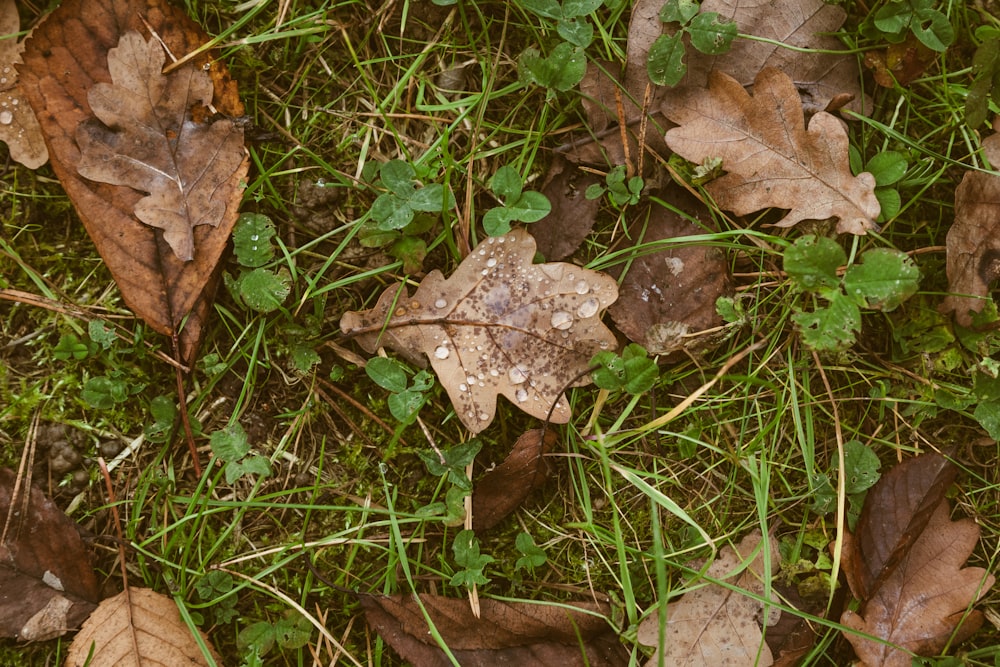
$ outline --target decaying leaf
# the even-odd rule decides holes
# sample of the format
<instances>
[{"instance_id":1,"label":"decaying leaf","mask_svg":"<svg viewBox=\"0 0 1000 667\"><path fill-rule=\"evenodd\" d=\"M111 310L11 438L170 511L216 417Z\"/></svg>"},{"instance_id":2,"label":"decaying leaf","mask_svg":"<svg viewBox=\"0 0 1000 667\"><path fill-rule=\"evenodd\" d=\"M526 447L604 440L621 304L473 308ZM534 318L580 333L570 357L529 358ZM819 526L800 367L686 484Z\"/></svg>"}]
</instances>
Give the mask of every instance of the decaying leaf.
<instances>
[{"instance_id":1,"label":"decaying leaf","mask_svg":"<svg viewBox=\"0 0 1000 667\"><path fill-rule=\"evenodd\" d=\"M146 588L132 588L103 601L85 623L71 644L65 663L65 667L158 667L175 667L179 665L209 665L191 631L182 618L173 599ZM223 664L203 634L202 638L217 664Z\"/></svg>"},{"instance_id":2,"label":"decaying leaf","mask_svg":"<svg viewBox=\"0 0 1000 667\"><path fill-rule=\"evenodd\" d=\"M738 81L720 72L711 73L708 90L686 97L682 103L670 105L664 113L680 126L667 132L666 141L671 148L687 160L698 163L711 158L721 158L725 175L708 183L706 188L721 208L744 216L766 208L791 208L776 226L788 227L804 220L838 219L837 231L861 234L874 227L881 208L874 192L875 178L866 172L853 177L849 164L847 135L839 120L825 112L815 113L806 129L801 102L792 80L779 70L769 68L762 71L755 80L754 95L750 96Z\"/></svg>"},{"instance_id":3,"label":"decaying leaf","mask_svg":"<svg viewBox=\"0 0 1000 667\"><path fill-rule=\"evenodd\" d=\"M552 209L546 217L530 226L530 231L537 243L538 249L548 262L562 260L575 253L594 225L600 206L600 199L586 199L585 192L590 185L602 182L597 175L579 169L564 158L557 155L550 166L541 190L552 204Z\"/></svg>"},{"instance_id":4,"label":"decaying leaf","mask_svg":"<svg viewBox=\"0 0 1000 667\"><path fill-rule=\"evenodd\" d=\"M907 86L914 80L923 75L925 71L936 59L938 54L920 42L911 31L902 42L888 45L885 49L865 52L864 65L873 71L873 77L880 86L890 88L897 86Z\"/></svg>"},{"instance_id":5,"label":"decaying leaf","mask_svg":"<svg viewBox=\"0 0 1000 667\"><path fill-rule=\"evenodd\" d=\"M665 664L674 667L711 665L722 667L765 667L773 663L771 650L763 640L762 629L758 622L763 604L755 599L714 583L710 583L685 594L680 601L667 606L663 640L660 645L660 620L657 614L650 615L639 625L637 641L645 646L657 646ZM770 561L765 560L761 534L759 530L744 537L736 549L728 546L720 550L718 556L705 573L708 578L724 581L732 579L732 585L759 596L764 594L764 579L769 578L778 566L778 542L772 537L768 538ZM771 608L767 610L767 624L777 623L780 614L779 609ZM661 657L655 654L645 665L656 667Z\"/></svg>"},{"instance_id":6,"label":"decaying leaf","mask_svg":"<svg viewBox=\"0 0 1000 667\"><path fill-rule=\"evenodd\" d=\"M970 170L964 176L955 193L955 221L947 235L947 272L950 295L945 298L941 307L944 312L954 312L956 321L963 326L971 325L974 313L981 312L990 293L990 283L1000 277L1000 187L1000 176ZM1000 134L993 134L982 141L983 152L995 170L1000 168Z\"/></svg>"},{"instance_id":7,"label":"decaying leaf","mask_svg":"<svg viewBox=\"0 0 1000 667\"><path fill-rule=\"evenodd\" d=\"M628 653L618 640L618 634L605 618L611 613L608 604L582 603L555 605L503 602L491 599L480 600L480 617L473 616L467 600L424 595L420 599L436 629L462 667L492 667L499 665L578 667L622 667L629 662ZM368 622L403 658L415 667L446 667L452 664L430 634L427 621L414 597L361 595L360 601Z\"/></svg>"},{"instance_id":8,"label":"decaying leaf","mask_svg":"<svg viewBox=\"0 0 1000 667\"><path fill-rule=\"evenodd\" d=\"M869 599L911 550L913 544L925 530L928 520L943 499L948 488L954 481L957 471L956 466L939 454L929 453L909 460L894 467L882 477L868 493L854 533L845 535L844 558L844 571L853 594L861 601Z\"/></svg>"},{"instance_id":9,"label":"decaying leaf","mask_svg":"<svg viewBox=\"0 0 1000 667\"><path fill-rule=\"evenodd\" d=\"M110 50L107 57L112 84L96 83L88 92L88 101L99 122L85 121L77 129L76 138L82 154L76 170L85 178L150 193L135 204L134 213L143 222L163 231L163 238L180 260L188 261L194 258L194 228L199 225L219 226L227 212L227 197L220 197L242 165L245 154L242 129L228 119L197 123L191 116L192 108L207 108L213 99L213 83L206 73L192 66L182 67L168 76L161 73L167 57L160 44L153 36L147 40L135 30L123 33L117 47Z\"/></svg>"},{"instance_id":10,"label":"decaying leaf","mask_svg":"<svg viewBox=\"0 0 1000 667\"><path fill-rule=\"evenodd\" d=\"M995 578L980 568L962 567L979 540L979 528L971 519L950 522L948 501L944 500L938 504L924 530L912 545L893 572L878 588L859 613L845 611L840 621L849 628L879 638L875 640L847 631L843 631L866 667L909 667L912 662L911 653L923 656L937 655L951 640L961 642L982 625L982 613L968 609L992 587Z\"/></svg>"},{"instance_id":11,"label":"decaying leaf","mask_svg":"<svg viewBox=\"0 0 1000 667\"><path fill-rule=\"evenodd\" d=\"M566 423L570 417L569 404L561 393L568 387L586 384L590 358L598 351L615 345L615 337L600 319L602 313L617 297L617 286L610 276L566 263L532 264L536 243L524 229L516 229L504 236L488 238L474 249L448 280L438 270L429 273L411 297L404 286L389 287L371 310L345 313L340 324L344 333L355 337L369 353L381 346L389 347L415 362L430 361L464 425L476 434L488 426L494 418L498 393L529 414L543 420L550 414L553 423Z\"/></svg>"},{"instance_id":12,"label":"decaying leaf","mask_svg":"<svg viewBox=\"0 0 1000 667\"><path fill-rule=\"evenodd\" d=\"M180 58L208 41L208 36L177 7L164 0L66 0L27 38L22 64L18 65L23 93L38 116L50 153L52 166L120 289L125 302L156 331L169 336L179 333L180 361L192 361L220 277L219 264L237 216L248 161L245 157L213 194L213 207L224 206L225 214L217 226L202 223L193 229L193 261L183 261L166 242L161 230L141 222L135 215L136 204L153 194L133 187L99 182L83 177L78 170L82 157L77 135L82 125L95 130L100 124L92 109L88 91L113 84L107 55L129 31L149 37L149 29L155 30L172 54ZM233 81L213 53L207 52L169 73L167 91L188 91L183 82L204 71L214 84L213 107L223 114L237 118L244 113ZM179 127L162 127L162 134L180 140L205 120L202 105L192 100L191 116L185 115ZM202 155L205 171L212 170L214 152ZM191 219L198 219L202 212L191 211Z\"/></svg>"},{"instance_id":13,"label":"decaying leaf","mask_svg":"<svg viewBox=\"0 0 1000 667\"><path fill-rule=\"evenodd\" d=\"M28 641L38 641L55 638L76 627L90 614L100 599L100 589L92 567L89 553L83 543L74 523L49 499L38 489L33 488L27 493L26 514L20 511L25 489L14 499L16 518L7 525L5 541L0 546L0 636ZM10 469L0 469L0 522L12 516L10 512L16 476Z\"/></svg>"},{"instance_id":14,"label":"decaying leaf","mask_svg":"<svg viewBox=\"0 0 1000 667\"><path fill-rule=\"evenodd\" d=\"M722 325L715 306L718 297L730 294L732 290L728 263L724 254L716 248L699 245L677 245L637 257L629 266L621 285L619 300L608 310L616 325L631 340L645 347L653 355L668 355L699 343L698 333ZM655 202L632 211L631 237L645 244L667 239L701 234L705 231L690 220ZM663 198L683 210L696 213L705 208L692 197L677 187L662 193Z\"/></svg>"},{"instance_id":15,"label":"decaying leaf","mask_svg":"<svg viewBox=\"0 0 1000 667\"><path fill-rule=\"evenodd\" d=\"M544 429L528 430L519 437L507 458L477 481L473 494L473 527L476 531L489 529L517 508L532 491L544 483L549 473L543 456L552 449L557 439L557 434L552 428Z\"/></svg>"},{"instance_id":16,"label":"decaying leaf","mask_svg":"<svg viewBox=\"0 0 1000 667\"><path fill-rule=\"evenodd\" d=\"M0 40L0 140L7 144L11 158L31 169L36 169L48 161L48 154L38 122L30 106L21 95L15 63L21 62L22 42L18 42L17 35L20 29L20 21L15 0L3 0L0 4L0 37L8 36Z\"/></svg>"}]
</instances>

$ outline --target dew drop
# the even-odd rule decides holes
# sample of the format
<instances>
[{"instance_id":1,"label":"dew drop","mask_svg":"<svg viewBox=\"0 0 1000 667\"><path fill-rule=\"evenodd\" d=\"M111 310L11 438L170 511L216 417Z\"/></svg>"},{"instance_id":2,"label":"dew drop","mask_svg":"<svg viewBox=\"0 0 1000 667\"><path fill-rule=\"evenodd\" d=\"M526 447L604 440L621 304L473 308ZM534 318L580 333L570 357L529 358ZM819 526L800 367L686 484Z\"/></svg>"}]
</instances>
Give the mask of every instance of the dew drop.
<instances>
[{"instance_id":1,"label":"dew drop","mask_svg":"<svg viewBox=\"0 0 1000 667\"><path fill-rule=\"evenodd\" d=\"M447 300L443 298L438 298L434 304L435 308L440 309L446 308L448 304Z\"/></svg>"},{"instance_id":2,"label":"dew drop","mask_svg":"<svg viewBox=\"0 0 1000 667\"><path fill-rule=\"evenodd\" d=\"M7 82L7 77L0 77L0 84L6 84Z\"/></svg>"},{"instance_id":3,"label":"dew drop","mask_svg":"<svg viewBox=\"0 0 1000 667\"><path fill-rule=\"evenodd\" d=\"M516 385L524 383L527 379L527 374L518 366L512 366L508 372L508 378L511 383Z\"/></svg>"},{"instance_id":4,"label":"dew drop","mask_svg":"<svg viewBox=\"0 0 1000 667\"><path fill-rule=\"evenodd\" d=\"M480 421L489 421L489 417L490 418L488 414L484 412L481 412L479 416Z\"/></svg>"},{"instance_id":5,"label":"dew drop","mask_svg":"<svg viewBox=\"0 0 1000 667\"><path fill-rule=\"evenodd\" d=\"M588 283L584 280L579 280L575 285L575 290L577 294L581 295L585 295L590 291L590 287Z\"/></svg>"},{"instance_id":6,"label":"dew drop","mask_svg":"<svg viewBox=\"0 0 1000 667\"><path fill-rule=\"evenodd\" d=\"M459 391L464 392L468 391L468 386L463 383L458 385L458 387Z\"/></svg>"},{"instance_id":7,"label":"dew drop","mask_svg":"<svg viewBox=\"0 0 1000 667\"><path fill-rule=\"evenodd\" d=\"M516 401L521 402L525 402L528 398L528 393L526 389L520 388L515 393L515 397Z\"/></svg>"},{"instance_id":8,"label":"dew drop","mask_svg":"<svg viewBox=\"0 0 1000 667\"><path fill-rule=\"evenodd\" d=\"M573 317L569 312L558 310L553 312L550 319L550 323L553 328L561 330L566 330L572 327L573 323Z\"/></svg>"},{"instance_id":9,"label":"dew drop","mask_svg":"<svg viewBox=\"0 0 1000 667\"><path fill-rule=\"evenodd\" d=\"M586 300L579 305L576 311L577 317L584 319L592 317L598 312L600 305L598 299L591 297Z\"/></svg>"},{"instance_id":10,"label":"dew drop","mask_svg":"<svg viewBox=\"0 0 1000 667\"><path fill-rule=\"evenodd\" d=\"M473 375L469 375L466 379L469 384L474 384L477 382L477 378Z\"/></svg>"},{"instance_id":11,"label":"dew drop","mask_svg":"<svg viewBox=\"0 0 1000 667\"><path fill-rule=\"evenodd\" d=\"M436 358L442 360L447 359L450 355L450 351L447 347L442 345L436 348L434 354Z\"/></svg>"},{"instance_id":12,"label":"dew drop","mask_svg":"<svg viewBox=\"0 0 1000 667\"><path fill-rule=\"evenodd\" d=\"M259 235L257 234L253 234L250 238L251 241L258 241L259 239Z\"/></svg>"},{"instance_id":13,"label":"dew drop","mask_svg":"<svg viewBox=\"0 0 1000 667\"><path fill-rule=\"evenodd\" d=\"M492 377L497 377L499 376L499 372L497 369L493 368L494 369L490 369L489 374Z\"/></svg>"},{"instance_id":14,"label":"dew drop","mask_svg":"<svg viewBox=\"0 0 1000 667\"><path fill-rule=\"evenodd\" d=\"M0 112L0 124L6 125L10 125L13 121L13 114L9 111L3 110L5 111Z\"/></svg>"},{"instance_id":15,"label":"dew drop","mask_svg":"<svg viewBox=\"0 0 1000 667\"><path fill-rule=\"evenodd\" d=\"M495 267L497 263L497 259L494 257L490 257L486 262L486 266L490 268L491 268Z\"/></svg>"}]
</instances>

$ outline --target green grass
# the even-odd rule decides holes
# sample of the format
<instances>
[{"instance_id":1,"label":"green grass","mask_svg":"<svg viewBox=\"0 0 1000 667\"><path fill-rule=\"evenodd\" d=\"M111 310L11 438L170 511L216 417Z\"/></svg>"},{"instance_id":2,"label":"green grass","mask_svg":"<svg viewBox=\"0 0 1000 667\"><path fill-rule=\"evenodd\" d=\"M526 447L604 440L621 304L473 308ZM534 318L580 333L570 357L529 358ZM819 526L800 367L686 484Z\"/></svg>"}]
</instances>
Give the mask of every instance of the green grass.
<instances>
[{"instance_id":1,"label":"green grass","mask_svg":"<svg viewBox=\"0 0 1000 667\"><path fill-rule=\"evenodd\" d=\"M281 308L262 314L237 303L223 287L186 399L205 462L212 433L240 423L253 453L268 458L273 475L227 482L221 465L196 477L182 440L156 433L152 405L159 395L177 403L172 370L156 354L170 345L132 319L48 166L34 173L13 165L4 175L0 197L0 288L45 296L56 309L0 299L0 463L16 466L35 418L78 432L90 482L80 487L40 466L35 478L93 534L116 535L94 460L108 443L133 450L112 472L128 555L129 582L171 595L232 666L249 659L238 633L280 627L290 639L269 649L263 664L399 665L399 659L366 625L353 592L468 594L446 584L459 568L451 547L458 530L421 509L445 501L451 482L430 474L417 454L469 440L439 385L430 390L418 424L403 426L390 415L387 392L336 350L355 346L338 334L341 313L371 306L387 284L419 279L381 249L360 244L378 190L377 165L396 158L413 166L425 181L451 187L457 204L411 235L427 244L423 268L450 272L483 235L473 223L498 203L487 186L499 167L511 164L537 190L557 145L584 119L578 91L554 93L518 82L517 57L526 48L553 49L556 32L516 2L463 2L447 8L402 0L372 10L372 2L301 1L222 3L187 0L186 9L216 40L255 124L278 138L249 145L253 165L242 211L263 213L277 225L276 253L264 268L287 272L290 293ZM548 601L608 597L626 641L644 616L687 590L692 559L709 556L755 528L775 532L785 553L815 564L828 555L810 544L814 535L838 536L837 515L815 512L816 473L829 473L845 442L857 438L879 455L884 470L914 452L954 446L962 470L952 503L983 526L982 539L969 564L993 569L1000 547L1000 489L994 444L973 416L975 402L957 411L941 408L934 388L968 396L974 373L998 341L989 333L977 348L962 344L936 308L946 290L943 243L953 215L953 192L967 166L982 167L977 134L962 119L973 30L987 20L971 6L951 1L940 6L956 28L957 44L909 88L869 90L874 111L850 123L851 142L865 159L885 149L906 152L910 169L899 184L903 210L877 234L841 240L852 259L869 248L892 247L911 253L922 273L920 292L892 314L865 311L861 341L844 352L817 355L804 347L790 317L806 300L781 271L783 249L809 229L778 230L714 212L719 228L701 236L729 257L745 316L707 356L664 366L653 389L635 397L589 387L572 391L574 422L560 428L550 481L507 521L479 536L482 552L492 556L479 596ZM625 265L654 247L620 244L622 212L609 205L575 261L603 270ZM537 424L501 401L499 419L483 433L473 476L504 458L518 435ZM598 12L588 58L624 59L628 2ZM71 334L86 342L91 318L112 325L121 337L82 360L56 358L60 337ZM820 637L805 665L844 665L852 656L835 619L816 620ZM0 664L42 664L63 658L68 638L28 646L0 645ZM993 665L1000 654L1000 636L990 623L961 648L967 665ZM89 378L109 376L127 386L127 395L107 409L94 409L82 396ZM548 556L542 567L515 569L519 532L527 532ZM102 540L94 543L101 574L118 586L117 549ZM877 45L856 30L863 17L852 4L842 38L862 50ZM295 354L307 348L321 360L305 372L295 368ZM687 398L690 404L669 419L663 417ZM990 592L979 607L997 604ZM47 443L34 443L44 460Z\"/></svg>"}]
</instances>

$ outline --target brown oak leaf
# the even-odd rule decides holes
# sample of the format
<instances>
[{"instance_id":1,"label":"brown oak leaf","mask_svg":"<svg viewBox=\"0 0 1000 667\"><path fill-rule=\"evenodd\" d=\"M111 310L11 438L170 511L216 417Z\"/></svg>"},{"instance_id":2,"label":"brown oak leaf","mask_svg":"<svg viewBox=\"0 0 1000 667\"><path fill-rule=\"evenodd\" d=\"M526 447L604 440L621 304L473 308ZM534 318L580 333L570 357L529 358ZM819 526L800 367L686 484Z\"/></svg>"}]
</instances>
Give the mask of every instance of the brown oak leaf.
<instances>
[{"instance_id":1,"label":"brown oak leaf","mask_svg":"<svg viewBox=\"0 0 1000 667\"><path fill-rule=\"evenodd\" d=\"M660 620L657 614L650 615L639 625L637 640L644 645L658 647L657 654L662 652L663 664L674 666L765 667L773 663L772 651L763 640L763 633L758 621L763 605L760 601L717 583L709 583L684 595L679 602L667 605L662 645L660 641ZM734 579L731 583L737 588L761 596L764 591L764 579L769 578L778 566L778 542L772 537L768 538L770 560L765 559L760 530L747 534L737 547L724 547L706 572L706 578L723 581ZM777 623L781 611L773 607L767 610L767 625ZM660 656L656 654L646 663L647 667L657 667Z\"/></svg>"},{"instance_id":2,"label":"brown oak leaf","mask_svg":"<svg viewBox=\"0 0 1000 667\"><path fill-rule=\"evenodd\" d=\"M193 667L210 664L188 626L181 617L175 601L171 598L146 588L132 588L102 602L82 627L70 646L65 667L107 667L124 665L163 666L189 665ZM216 664L222 664L221 659L203 634L202 640L209 649Z\"/></svg>"},{"instance_id":3,"label":"brown oak leaf","mask_svg":"<svg viewBox=\"0 0 1000 667\"><path fill-rule=\"evenodd\" d=\"M666 140L670 148L691 162L701 163L709 158L722 158L725 175L708 183L706 188L721 208L744 216L766 208L791 209L776 225L787 228L803 220L838 219L837 231L861 234L874 227L881 208L874 193L875 179L870 173L851 175L848 153L848 136L838 119L825 112L815 113L806 127L800 98L791 79L779 69L766 68L756 77L753 97L732 77L715 70L709 77L709 88L665 109L666 115L680 126L667 132Z\"/></svg>"},{"instance_id":4,"label":"brown oak leaf","mask_svg":"<svg viewBox=\"0 0 1000 667\"><path fill-rule=\"evenodd\" d=\"M866 667L910 667L912 660L911 653L924 656L936 655L951 640L962 641L982 625L982 613L968 609L992 587L995 578L980 568L962 567L979 540L979 529L974 521L967 519L951 522L948 501L944 499L936 508L925 528L893 572L874 593L859 613L845 611L841 618L842 623L853 630L880 638L876 640L852 632L842 631Z\"/></svg>"},{"instance_id":5,"label":"brown oak leaf","mask_svg":"<svg viewBox=\"0 0 1000 667\"><path fill-rule=\"evenodd\" d=\"M951 294L944 299L941 308L943 312L954 312L956 321L963 326L971 326L974 313L981 312L990 293L990 283L1000 277L1000 235L997 230L1000 225L1000 175L969 170L964 176L955 193L955 220L946 237L947 253L946 269ZM1000 166L1000 134L993 134L982 141L983 152L995 170Z\"/></svg>"},{"instance_id":6,"label":"brown oak leaf","mask_svg":"<svg viewBox=\"0 0 1000 667\"><path fill-rule=\"evenodd\" d=\"M134 212L142 222L163 230L163 238L180 260L194 259L194 227L201 225L219 226L225 216L228 202L217 195L240 169L244 158L243 131L228 118L206 123L192 121L191 110L211 105L214 89L209 75L190 64L165 75L161 73L167 56L156 38L145 39L136 31L123 34L117 47L109 50L107 61L113 84L97 83L88 91L88 101L98 122L83 122L77 129L76 138L82 154L76 170L90 180L131 187L148 194L135 203Z\"/></svg>"},{"instance_id":7,"label":"brown oak leaf","mask_svg":"<svg viewBox=\"0 0 1000 667\"><path fill-rule=\"evenodd\" d=\"M168 336L178 335L179 361L190 363L196 352L221 275L221 263L242 198L242 185L249 163L247 155L214 194L212 206L225 205L225 218L215 227L204 223L194 228L193 261L182 260L166 242L161 230L141 222L135 215L136 204L151 193L126 185L114 185L85 178L76 170L82 157L76 134L82 124L100 124L92 111L88 93L94 86L113 84L107 55L130 30L148 36L154 30L172 54L181 57L202 46L209 39L205 32L168 0L64 0L24 43L23 63L18 65L22 91L38 117L50 154L51 165L118 286L127 305L154 330ZM244 113L234 83L214 52L205 51L167 76L182 78L190 75L190 68L206 72L214 86L212 106L226 116L239 117ZM174 131L183 137L195 115L176 128L162 128L165 137ZM205 169L209 170L214 155L205 154ZM200 103L190 110L203 116Z\"/></svg>"},{"instance_id":8,"label":"brown oak leaf","mask_svg":"<svg viewBox=\"0 0 1000 667\"><path fill-rule=\"evenodd\" d=\"M513 404L533 416L544 420L550 414L553 423L568 423L570 416L568 401L561 395L566 388L591 382L586 374L591 357L598 351L612 347L617 342L611 331L601 322L601 314L618 296L616 281L604 274L566 263L531 264L536 250L534 239L523 229L516 229L504 236L489 238L478 245L447 280L439 270L429 273L411 297L404 286L388 287L372 310L346 312L339 323L344 333L355 337L370 354L383 345L422 365L426 355L445 388L462 423L476 434L493 422L498 394L506 396Z\"/></svg>"},{"instance_id":9,"label":"brown oak leaf","mask_svg":"<svg viewBox=\"0 0 1000 667\"><path fill-rule=\"evenodd\" d=\"M39 124L30 106L22 96L18 82L18 74L13 65L21 62L21 53L24 47L22 42L17 41L16 36L20 29L20 21L15 0L3 0L0 4L0 75L0 140L7 144L11 158L31 169L36 169L48 161L48 154Z\"/></svg>"},{"instance_id":10,"label":"brown oak leaf","mask_svg":"<svg viewBox=\"0 0 1000 667\"><path fill-rule=\"evenodd\" d=\"M629 663L628 653L618 640L618 634L605 618L611 613L608 604L582 603L554 605L507 602L490 599L480 600L480 617L472 614L467 600L422 594L420 601L445 644L463 667L492 667L499 665L578 667L623 667ZM446 667L453 664L428 631L428 622L415 597L360 595L360 601L368 622L405 660L416 667Z\"/></svg>"},{"instance_id":11,"label":"brown oak leaf","mask_svg":"<svg viewBox=\"0 0 1000 667\"><path fill-rule=\"evenodd\" d=\"M552 428L544 429L530 429L519 437L507 458L477 481L472 497L473 507L473 529L479 531L491 528L516 509L533 490L541 486L549 476L544 456L554 445L557 439L556 433Z\"/></svg>"}]
</instances>

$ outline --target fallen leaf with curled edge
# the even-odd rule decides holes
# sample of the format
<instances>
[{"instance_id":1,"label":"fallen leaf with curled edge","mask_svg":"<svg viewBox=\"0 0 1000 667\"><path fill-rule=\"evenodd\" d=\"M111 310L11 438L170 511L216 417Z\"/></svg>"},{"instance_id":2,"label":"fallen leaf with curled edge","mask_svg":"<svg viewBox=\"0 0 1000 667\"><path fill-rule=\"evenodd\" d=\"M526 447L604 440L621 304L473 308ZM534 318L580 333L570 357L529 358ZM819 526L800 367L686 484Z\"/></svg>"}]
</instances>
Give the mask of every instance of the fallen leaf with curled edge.
<instances>
[{"instance_id":1,"label":"fallen leaf with curled edge","mask_svg":"<svg viewBox=\"0 0 1000 667\"><path fill-rule=\"evenodd\" d=\"M14 64L21 62L22 42L18 42L16 36L20 29L20 21L15 0L3 0L0 4L0 140L7 144L12 159L31 169L36 169L48 161L48 154L39 124L30 106L22 97Z\"/></svg>"},{"instance_id":2,"label":"fallen leaf with curled edge","mask_svg":"<svg viewBox=\"0 0 1000 667\"><path fill-rule=\"evenodd\" d=\"M670 148L691 162L700 163L709 158L721 158L725 175L708 182L706 188L720 208L745 215L767 208L791 208L775 226L789 227L803 220L838 219L837 231L861 234L874 227L881 208L874 192L876 179L868 172L854 176L850 171L847 133L835 117L825 112L815 113L806 127L800 97L792 80L780 70L767 67L756 77L753 97L732 76L716 71L709 76L709 88L685 97L681 103L665 105L663 113L680 126L667 132L666 140Z\"/></svg>"},{"instance_id":3,"label":"fallen leaf with curled edge","mask_svg":"<svg viewBox=\"0 0 1000 667\"><path fill-rule=\"evenodd\" d=\"M494 526L519 507L532 491L544 484L548 476L548 469L544 455L552 449L557 441L557 435L554 429L537 428L526 431L517 440L511 452L503 462L490 470L476 482L472 496L473 508L473 529L477 531L486 530Z\"/></svg>"},{"instance_id":4,"label":"fallen leaf with curled edge","mask_svg":"<svg viewBox=\"0 0 1000 667\"><path fill-rule=\"evenodd\" d=\"M567 423L571 415L567 400L561 395L566 388L589 383L589 361L596 352L615 346L614 334L601 321L601 314L618 296L616 281L604 274L566 263L531 264L536 248L533 238L523 229L516 229L504 236L490 237L478 245L447 280L438 270L429 273L411 297L404 286L389 286L372 310L346 312L339 323L344 334L356 337L360 345L371 354L380 346L391 348L413 362L424 364L427 357L445 388L462 423L476 434L493 422L498 394L506 396L513 404L534 417L544 419L550 414L553 423Z\"/></svg>"}]
</instances>

